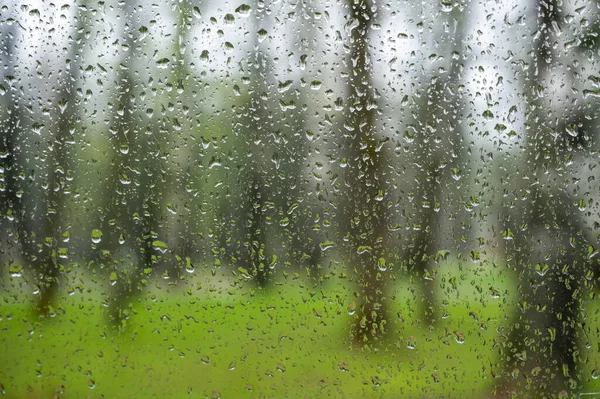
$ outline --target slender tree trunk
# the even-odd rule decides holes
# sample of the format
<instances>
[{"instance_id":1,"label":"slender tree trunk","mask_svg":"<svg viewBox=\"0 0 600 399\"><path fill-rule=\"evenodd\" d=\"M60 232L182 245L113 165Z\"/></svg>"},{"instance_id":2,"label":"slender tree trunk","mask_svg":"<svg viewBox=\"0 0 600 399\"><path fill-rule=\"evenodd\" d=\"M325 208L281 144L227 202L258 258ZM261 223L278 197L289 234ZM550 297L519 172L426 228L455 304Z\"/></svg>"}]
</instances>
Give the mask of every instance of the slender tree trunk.
<instances>
[{"instance_id":1,"label":"slender tree trunk","mask_svg":"<svg viewBox=\"0 0 600 399\"><path fill-rule=\"evenodd\" d=\"M350 61L352 65L349 72L348 95L348 105L345 126L347 133L351 138L349 145L348 174L346 184L349 194L349 200L346 205L349 222L348 230L350 234L351 256L350 260L357 274L358 294L358 304L355 323L352 330L353 338L356 342L369 342L383 337L386 332L387 307L385 293L385 277L383 273L385 261L384 255L387 232L385 201L385 180L382 153L378 146L375 118L376 101L371 79L372 69L368 51L370 26L373 16L371 1L348 1L349 17L348 26L353 26L350 35Z\"/></svg>"},{"instance_id":2,"label":"slender tree trunk","mask_svg":"<svg viewBox=\"0 0 600 399\"><path fill-rule=\"evenodd\" d=\"M586 263L586 239L583 233L585 224L580 221L578 215L571 214L572 202L560 186L563 177L557 177L554 171L561 167L566 155L574 155L568 146L557 145L555 133L565 135L564 131L558 132L553 124L552 111L545 97L553 94L546 88L556 69L553 44L557 38L553 24L561 22L559 1L536 1L534 6L537 17L536 36L527 84L527 117L528 127L524 145L522 171L529 185L518 189L517 210L511 209L511 215L506 217L505 236L512 238L507 243L508 264L517 270L520 277L517 314L508 327L508 333L501 349L501 358L504 375L497 389L497 394L506 397L515 392L521 397L542 398L574 394L579 387L581 361L578 334L582 296L582 278ZM567 115L560 115L559 119L570 117Z\"/></svg>"},{"instance_id":3,"label":"slender tree trunk","mask_svg":"<svg viewBox=\"0 0 600 399\"><path fill-rule=\"evenodd\" d=\"M69 224L68 220L70 213L66 212L66 200L71 191L70 182L74 173L72 169L73 162L70 158L72 154L69 147L73 143L77 128L77 119L80 104L76 94L76 87L79 82L80 74L80 66L78 61L83 57L82 50L84 38L83 30L88 23L87 15L80 13L69 37L69 52L66 58L70 60L63 69L64 79L56 83L61 86L57 91L54 119L58 122L49 129L56 133L50 135L48 143L48 153L46 169L44 201L39 208L40 212L39 219L36 223L39 229L38 246L40 248L31 261L36 274L35 279L39 289L39 294L37 304L37 311L41 314L47 314L55 302L59 291L60 268L59 248L63 245L62 240L62 234Z\"/></svg>"}]
</instances>

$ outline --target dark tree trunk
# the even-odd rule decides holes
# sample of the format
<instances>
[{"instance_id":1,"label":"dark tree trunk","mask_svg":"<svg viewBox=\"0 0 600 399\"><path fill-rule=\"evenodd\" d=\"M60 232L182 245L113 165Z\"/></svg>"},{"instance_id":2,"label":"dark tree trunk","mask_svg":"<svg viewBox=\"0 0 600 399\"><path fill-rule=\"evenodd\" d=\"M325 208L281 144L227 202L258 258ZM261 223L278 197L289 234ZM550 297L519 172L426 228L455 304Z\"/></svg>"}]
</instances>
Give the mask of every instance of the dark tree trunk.
<instances>
[{"instance_id":1,"label":"dark tree trunk","mask_svg":"<svg viewBox=\"0 0 600 399\"><path fill-rule=\"evenodd\" d=\"M559 1L535 1L538 35L535 39L527 86L527 117L528 127L523 153L522 173L529 185L517 189L516 202L517 206L505 215L505 236L515 237L506 244L508 263L519 275L518 310L516 316L507 327L506 339L501 348L503 376L497 388L497 394L506 397L513 393L526 398L548 398L560 395L573 395L580 387L580 369L581 359L578 333L581 318L583 273L589 266L586 254L587 247L586 226L580 216L571 212L573 200L559 184L565 177L557 177L555 171L562 167L566 155L574 156L573 148L556 144L555 133L566 135L564 129L559 132L553 124L552 110L544 96L549 94L546 85L555 72L553 43L557 40L553 23L562 23ZM558 119L569 119L569 115L557 115Z\"/></svg>"},{"instance_id":2,"label":"dark tree trunk","mask_svg":"<svg viewBox=\"0 0 600 399\"><path fill-rule=\"evenodd\" d=\"M350 60L351 64L348 80L348 100L345 127L350 138L348 153L348 171L346 187L349 192L346 208L351 256L350 261L357 275L358 293L358 300L355 323L352 329L352 335L355 342L364 343L382 338L386 334L387 308L385 293L385 276L380 265L384 263L385 242L387 237L386 210L384 197L386 187L383 162L383 154L378 146L379 142L375 120L376 99L372 85L372 67L368 52L370 25L374 16L371 1L349 1L348 2L349 13L347 26L353 26L350 35Z\"/></svg>"}]
</instances>

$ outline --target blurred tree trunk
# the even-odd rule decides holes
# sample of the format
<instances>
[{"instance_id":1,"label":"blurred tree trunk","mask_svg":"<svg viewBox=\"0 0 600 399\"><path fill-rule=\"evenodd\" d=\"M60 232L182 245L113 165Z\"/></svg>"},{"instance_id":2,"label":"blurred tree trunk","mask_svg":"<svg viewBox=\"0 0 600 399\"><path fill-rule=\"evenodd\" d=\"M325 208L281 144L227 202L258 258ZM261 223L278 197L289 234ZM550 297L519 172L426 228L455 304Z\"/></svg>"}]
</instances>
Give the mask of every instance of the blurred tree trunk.
<instances>
[{"instance_id":1,"label":"blurred tree trunk","mask_svg":"<svg viewBox=\"0 0 600 399\"><path fill-rule=\"evenodd\" d=\"M271 261L267 254L266 222L268 210L272 207L268 200L271 183L267 177L267 167L273 123L272 116L269 111L270 101L268 82L271 66L268 61L266 51L261 48L260 35L267 30L262 26L267 19L263 2L257 2L253 10L253 21L251 25L255 31L251 33L252 48L247 59L248 74L250 78L249 97L243 107L243 123L237 126L243 131L238 132L241 141L240 162L245 163L239 166L242 209L243 213L239 214L238 231L234 232L239 238L238 257L234 257L233 261L247 272L258 287L266 288L270 285L272 276Z\"/></svg>"},{"instance_id":2,"label":"blurred tree trunk","mask_svg":"<svg viewBox=\"0 0 600 399\"><path fill-rule=\"evenodd\" d=\"M150 108L149 104L138 101L141 84L136 84L139 80L134 72L139 64L138 44L134 40L140 29L136 26L135 1L129 0L123 5L123 29L124 43L122 56L116 79L116 94L113 105L114 111L110 131L111 157L110 172L105 190L109 195L103 199L102 241L99 245L101 261L108 267L109 278L112 288L106 300L109 305L108 319L113 325L121 327L130 314L131 300L140 294L150 275L158 257L154 254L153 241L160 241L157 233L160 229L160 200L164 192L165 175L161 153L160 135L157 127L160 123L153 119L148 122L142 121L140 117L143 111L138 107Z\"/></svg>"},{"instance_id":3,"label":"blurred tree trunk","mask_svg":"<svg viewBox=\"0 0 600 399\"><path fill-rule=\"evenodd\" d=\"M344 127L351 139L348 151L348 174L346 184L348 192L347 208L349 240L351 248L351 262L357 275L358 299L355 324L353 328L353 339L357 342L365 342L380 338L386 333L387 308L385 293L385 278L380 269L385 263L384 254L387 231L386 218L386 211L383 199L385 195L385 181L383 159L376 130L376 97L371 77L372 73L372 66L369 54L369 39L370 25L374 16L371 2L366 0L348 0L349 13L347 27L350 31L350 59L351 65L349 71L347 112Z\"/></svg>"},{"instance_id":4,"label":"blurred tree trunk","mask_svg":"<svg viewBox=\"0 0 600 399\"><path fill-rule=\"evenodd\" d=\"M424 76L427 81L425 90L415 95L418 99L416 117L406 134L414 136L414 141L411 145L414 149L414 162L417 166L413 192L415 209L407 244L402 248L404 261L408 269L416 273L422 287L424 320L430 325L439 320L439 314L435 288L438 283L434 277L433 263L442 239L442 215L447 217L457 212L450 198L457 192L454 186L466 185L462 174L468 158L462 137L463 130L460 124L463 118L461 86L463 77L463 39L466 28L465 12L459 11L457 6L450 14L437 9L440 26L435 33L436 53L448 60L441 73L439 65L435 65L435 69ZM453 180L462 178L463 182Z\"/></svg>"},{"instance_id":5,"label":"blurred tree trunk","mask_svg":"<svg viewBox=\"0 0 600 399\"><path fill-rule=\"evenodd\" d=\"M513 392L522 397L540 398L572 395L579 388L581 363L578 330L581 316L583 271L588 267L585 223L573 212L573 201L562 185L567 160L575 156L574 148L566 143L567 135L563 122L573 118L563 108L555 111L551 108L553 97L552 87L554 78L558 78L559 65L556 59L560 56L554 44L558 39L555 27L563 23L560 0L545 1L537 0L534 5L536 15L535 40L526 82L526 131L521 168L522 180L528 186L516 188L516 207L505 216L505 229L507 261L519 274L518 312L508 328L508 335L501 348L504 375L496 392L507 397Z\"/></svg>"},{"instance_id":6,"label":"blurred tree trunk","mask_svg":"<svg viewBox=\"0 0 600 399\"><path fill-rule=\"evenodd\" d=\"M22 137L25 118L19 99L16 85L15 67L18 63L16 52L18 50L17 39L19 25L16 22L12 24L2 24L0 32L0 62L4 67L0 89L4 93L0 102L0 128L3 132L0 142L0 209L3 225L7 234L2 243L0 250L0 259L7 259L9 264L15 263L15 257L20 251L22 256L29 258L32 254L32 248L28 248L25 238L26 232L23 220L25 216L22 194L25 172L22 160L22 150L20 144Z\"/></svg>"},{"instance_id":7,"label":"blurred tree trunk","mask_svg":"<svg viewBox=\"0 0 600 399\"><path fill-rule=\"evenodd\" d=\"M85 40L84 32L90 21L84 11L80 11L76 23L72 24L71 31L68 36L69 50L62 68L58 75L63 77L57 83L58 87L54 105L54 122L48 128L52 133L48 136L47 147L46 171L43 181L44 190L41 203L37 207L38 215L30 232L35 231L38 251L31 259L32 267L35 272L34 279L39 289L39 296L37 302L37 310L42 314L49 312L56 299L59 287L60 263L59 251L63 242L63 234L68 230L70 213L66 211L66 200L71 191L70 184L74 174L70 148L75 142L78 123L78 115L81 105L76 92L77 86L80 82L81 60L84 56L83 51Z\"/></svg>"},{"instance_id":8,"label":"blurred tree trunk","mask_svg":"<svg viewBox=\"0 0 600 399\"><path fill-rule=\"evenodd\" d=\"M280 181L284 189L283 194L284 199L281 210L282 216L290 218L290 226L284 230L289 234L293 262L306 269L306 273L315 281L319 281L322 276L321 262L322 252L319 245L323 234L322 221L325 201L321 182L317 182L314 188L314 175L307 176L307 167L311 166L316 174L315 165L310 163L316 161L319 153L324 150L318 142L320 134L311 130L313 120L310 116L320 111L322 107L312 100L320 98L321 93L317 91L297 89L292 94L298 107L292 112L284 110L282 120L286 122L281 128L287 135L285 144L281 149L285 163L282 164ZM298 18L298 29L303 31L303 38L294 44L294 52L298 51L301 72L300 85L319 79L321 71L318 67L319 46L317 25L309 23L303 18ZM304 15L314 15L322 7L317 0L302 1L300 13ZM306 61L310 57L315 64Z\"/></svg>"}]
</instances>

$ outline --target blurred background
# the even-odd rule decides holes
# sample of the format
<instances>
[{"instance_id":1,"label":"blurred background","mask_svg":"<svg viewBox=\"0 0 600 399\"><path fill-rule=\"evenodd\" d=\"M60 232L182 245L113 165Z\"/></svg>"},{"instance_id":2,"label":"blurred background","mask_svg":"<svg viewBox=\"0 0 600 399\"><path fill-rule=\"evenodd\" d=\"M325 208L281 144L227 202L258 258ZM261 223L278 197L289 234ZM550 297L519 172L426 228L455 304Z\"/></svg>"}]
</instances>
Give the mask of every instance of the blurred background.
<instances>
[{"instance_id":1,"label":"blurred background","mask_svg":"<svg viewBox=\"0 0 600 399\"><path fill-rule=\"evenodd\" d=\"M372 0L222 1L8 2L0 6L0 261L0 393L14 397L282 397L491 398L600 397L599 242L600 8L596 0L383 2Z\"/></svg>"}]
</instances>

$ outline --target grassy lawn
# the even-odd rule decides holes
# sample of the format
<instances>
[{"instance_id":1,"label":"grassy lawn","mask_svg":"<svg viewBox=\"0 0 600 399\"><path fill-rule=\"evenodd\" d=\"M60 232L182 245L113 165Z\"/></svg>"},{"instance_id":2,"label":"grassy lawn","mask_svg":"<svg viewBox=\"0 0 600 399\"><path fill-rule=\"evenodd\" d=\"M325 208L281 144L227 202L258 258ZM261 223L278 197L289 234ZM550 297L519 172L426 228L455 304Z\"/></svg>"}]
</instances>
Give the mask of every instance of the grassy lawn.
<instances>
[{"instance_id":1,"label":"grassy lawn","mask_svg":"<svg viewBox=\"0 0 600 399\"><path fill-rule=\"evenodd\" d=\"M58 393L60 398L164 398L205 397L209 398L266 397L314 398L318 397L375 398L477 397L489 390L497 363L497 350L494 346L497 330L508 325L514 293L514 284L499 272L491 270L481 273L471 270L463 274L452 268L447 274L438 273L442 319L432 327L419 320L419 289L407 278L395 280L388 294L391 315L388 325L390 336L385 342L357 347L350 343L349 330L353 317L348 310L354 299L351 282L343 278L333 278L318 286L298 278L279 281L267 292L258 292L250 285L205 280L200 289L191 283L178 290L156 287L134 301L131 316L119 331L105 324L105 311L96 290L63 297L54 317L41 321L31 314L32 295L15 294L3 297L0 309L0 381L8 398L49 398ZM587 322L600 326L595 315Z\"/></svg>"}]
</instances>

